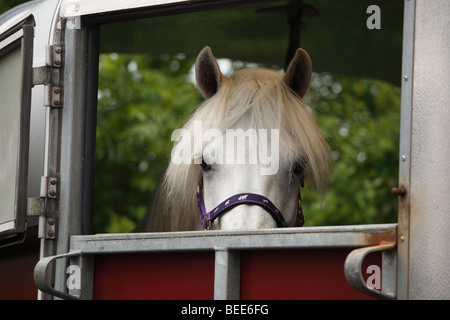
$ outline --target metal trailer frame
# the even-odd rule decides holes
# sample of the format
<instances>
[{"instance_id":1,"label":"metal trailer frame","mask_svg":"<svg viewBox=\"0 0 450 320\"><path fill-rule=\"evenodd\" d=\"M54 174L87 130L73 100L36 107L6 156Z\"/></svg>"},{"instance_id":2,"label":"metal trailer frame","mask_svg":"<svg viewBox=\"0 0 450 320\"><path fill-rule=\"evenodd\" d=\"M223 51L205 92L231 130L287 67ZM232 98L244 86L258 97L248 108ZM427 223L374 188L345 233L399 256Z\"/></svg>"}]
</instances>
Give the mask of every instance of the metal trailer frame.
<instances>
[{"instance_id":1,"label":"metal trailer frame","mask_svg":"<svg viewBox=\"0 0 450 320\"><path fill-rule=\"evenodd\" d=\"M450 299L450 251L447 244L450 239L450 199L448 195L450 190L449 169L450 144L448 138L450 134L450 118L449 114L450 92L448 84L450 80L450 64L448 59L450 50L450 37L447 31L450 27L450 2L443 0L426 1L422 0L405 0L402 79L401 128L400 141L399 184L405 191L399 198L398 230L399 234L398 249L399 262L398 279L398 297L404 299Z\"/></svg>"},{"instance_id":2,"label":"metal trailer frame","mask_svg":"<svg viewBox=\"0 0 450 320\"><path fill-rule=\"evenodd\" d=\"M105 234L86 236L71 236L69 253L54 256L50 256L40 260L35 269L35 281L40 289L57 297L68 299L92 299L93 291L93 256L98 255L133 253L170 252L214 251L215 255L214 282L214 299L240 299L240 277L241 269L240 256L242 250L299 249L330 249L345 248L354 249L345 261L345 275L351 286L370 295L380 298L389 299L395 298L396 286L396 247L397 229L396 223L385 225L369 225L338 227L312 227L300 229L292 228L231 232L217 231L203 232L146 233L132 234ZM68 290L69 292L59 291L52 286L48 271L54 262L59 260L70 261L70 264L79 266L81 270L81 289ZM363 278L361 264L367 254L378 251L382 251L382 292L369 288Z\"/></svg>"},{"instance_id":3,"label":"metal trailer frame","mask_svg":"<svg viewBox=\"0 0 450 320\"><path fill-rule=\"evenodd\" d=\"M447 59L450 51L449 21L450 2L443 0L405 0L402 69L399 177L399 205L398 224L271 230L244 232L193 232L162 234L131 234L91 235L88 215L92 212L93 164L95 145L95 135L98 39L98 25L115 20L193 11L200 8L230 5L238 1L210 1L156 0L150 1L128 0L125 7L122 1L55 0L47 3L56 8L50 28L46 68L35 66L34 73L43 77L48 104L45 113L45 162L40 197L28 200L36 210L30 213L39 216L39 237L41 241L41 259L35 268L35 282L40 290L39 299L92 297L93 256L110 252L137 252L193 250L214 250L216 279L214 293L216 299L237 298L235 272L239 267L238 251L246 249L275 248L337 247L346 246L354 249L348 256L345 266L347 279L356 288L383 298L411 299L450 298L450 252L447 243L450 238L450 213L448 156L450 152L450 117L448 109L450 102L450 64ZM383 251L383 271L390 282L383 283L383 292L372 292L361 279L361 262L372 251ZM81 265L83 287L80 292L68 292L66 285L68 263ZM45 51L42 46L35 43L35 51ZM36 15L37 29L41 20Z\"/></svg>"}]
</instances>

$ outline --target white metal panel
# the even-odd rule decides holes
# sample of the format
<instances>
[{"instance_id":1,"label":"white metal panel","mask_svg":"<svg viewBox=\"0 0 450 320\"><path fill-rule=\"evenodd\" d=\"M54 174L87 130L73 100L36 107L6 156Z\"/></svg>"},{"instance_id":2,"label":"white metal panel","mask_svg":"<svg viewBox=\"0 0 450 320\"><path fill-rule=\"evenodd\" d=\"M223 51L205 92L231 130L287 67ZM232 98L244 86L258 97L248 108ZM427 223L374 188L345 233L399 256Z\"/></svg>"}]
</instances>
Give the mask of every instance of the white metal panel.
<instances>
[{"instance_id":1,"label":"white metal panel","mask_svg":"<svg viewBox=\"0 0 450 320\"><path fill-rule=\"evenodd\" d=\"M35 20L36 25L34 33L33 56L33 67L39 67L45 65L45 46L49 44L52 38L54 25L59 18L55 15L59 10L59 0L47 0L43 1L31 1L14 8L0 16L0 35L27 17L32 14ZM28 173L28 197L38 197L40 194L40 180L44 173L45 123L45 108L43 107L44 97L44 90L43 86L34 86L32 90L31 123L30 132L29 168Z\"/></svg>"},{"instance_id":2,"label":"white metal panel","mask_svg":"<svg viewBox=\"0 0 450 320\"><path fill-rule=\"evenodd\" d=\"M0 121L0 155L0 202L1 206L0 213L0 233L8 226L14 228L14 223L10 223L15 221L17 212L16 207L16 190L18 171L20 140L20 121L21 77L22 63L21 48L19 46L8 54L0 59L0 94L2 98L0 109L1 114ZM6 39L4 42L10 43Z\"/></svg>"},{"instance_id":3,"label":"white metal panel","mask_svg":"<svg viewBox=\"0 0 450 320\"><path fill-rule=\"evenodd\" d=\"M448 15L450 11L450 0L416 0L413 83L412 104L411 166L410 207L409 299L450 299L450 294L450 203L450 64L450 20Z\"/></svg>"},{"instance_id":4,"label":"white metal panel","mask_svg":"<svg viewBox=\"0 0 450 320\"><path fill-rule=\"evenodd\" d=\"M21 241L26 229L26 207L28 175L30 114L31 100L32 74L33 30L34 20L31 16L20 22L0 36L0 96L3 100L0 104L0 112L2 116L0 120L0 201L1 206L0 213L0 236L1 240L9 238L6 243L10 244L16 241ZM16 240L10 239L11 235Z\"/></svg>"},{"instance_id":5,"label":"white metal panel","mask_svg":"<svg viewBox=\"0 0 450 320\"><path fill-rule=\"evenodd\" d=\"M129 0L125 1L121 0L99 0L95 1L89 0L62 0L61 9L60 13L63 18L67 18L92 14L125 10L132 9L136 9L153 6L182 2L187 2L187 0Z\"/></svg>"}]
</instances>

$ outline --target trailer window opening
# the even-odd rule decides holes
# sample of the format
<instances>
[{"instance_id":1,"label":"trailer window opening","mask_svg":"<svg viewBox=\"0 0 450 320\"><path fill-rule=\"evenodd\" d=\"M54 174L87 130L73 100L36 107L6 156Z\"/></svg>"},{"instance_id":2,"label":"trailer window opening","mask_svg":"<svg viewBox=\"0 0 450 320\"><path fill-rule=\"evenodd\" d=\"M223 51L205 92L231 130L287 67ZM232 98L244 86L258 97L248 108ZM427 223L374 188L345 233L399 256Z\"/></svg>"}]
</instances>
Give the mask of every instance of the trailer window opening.
<instances>
[{"instance_id":1,"label":"trailer window opening","mask_svg":"<svg viewBox=\"0 0 450 320\"><path fill-rule=\"evenodd\" d=\"M101 27L95 179L94 232L129 232L135 228L151 206L154 194L169 159L172 146L171 136L174 130L182 127L194 108L203 101L191 77L196 55L206 45L211 46L215 55L229 71L255 65L278 70L282 70L289 39L289 29L285 15L272 13L264 10L278 4L263 5L205 11L107 24ZM381 30L370 30L365 23L368 17L363 4L358 4L360 11L348 9L355 4L351 1L342 1L339 6L327 1L318 1L315 5L320 13L319 17L304 17L301 32L301 46L310 53L314 71L310 90L303 100L317 118L318 124L330 144L333 163L332 185L324 197L307 188L302 192L304 210L307 220L306 226L384 223L397 222L397 198L390 194L390 189L398 184L398 153L400 113L401 31L403 5L392 4L384 11ZM364 63L357 62L382 40L386 42ZM331 49L336 34L342 34L341 44ZM384 66L378 65L382 59L390 62ZM343 24L343 11L347 14L347 21ZM337 23L341 31L335 31Z\"/></svg>"}]
</instances>

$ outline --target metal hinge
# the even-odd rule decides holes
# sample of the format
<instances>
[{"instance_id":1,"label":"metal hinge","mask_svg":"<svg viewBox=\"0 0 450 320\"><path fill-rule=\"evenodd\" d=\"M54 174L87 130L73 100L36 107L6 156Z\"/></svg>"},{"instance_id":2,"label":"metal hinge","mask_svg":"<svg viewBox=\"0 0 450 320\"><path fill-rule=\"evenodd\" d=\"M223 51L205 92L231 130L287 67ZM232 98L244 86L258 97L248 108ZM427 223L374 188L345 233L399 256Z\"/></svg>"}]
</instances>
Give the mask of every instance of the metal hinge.
<instances>
[{"instance_id":1,"label":"metal hinge","mask_svg":"<svg viewBox=\"0 0 450 320\"><path fill-rule=\"evenodd\" d=\"M44 198L36 197L28 197L27 200L27 217L38 217L44 214L45 212L45 200Z\"/></svg>"},{"instance_id":2,"label":"metal hinge","mask_svg":"<svg viewBox=\"0 0 450 320\"><path fill-rule=\"evenodd\" d=\"M56 235L56 217L54 214L49 216L47 210L46 204L48 199L56 199L58 194L58 179L55 177L45 177L41 177L40 197L28 198L27 209L27 216L31 217L34 216L39 216L39 226L38 237L45 239L55 239Z\"/></svg>"},{"instance_id":3,"label":"metal hinge","mask_svg":"<svg viewBox=\"0 0 450 320\"><path fill-rule=\"evenodd\" d=\"M57 177L47 177L43 176L41 179L41 197L49 199L56 199L58 194L58 181ZM55 239L56 235L56 217L47 215L49 214L46 211L45 216L40 224L40 237L47 239Z\"/></svg>"},{"instance_id":4,"label":"metal hinge","mask_svg":"<svg viewBox=\"0 0 450 320\"><path fill-rule=\"evenodd\" d=\"M57 188L57 184L58 180L57 177L47 177L43 176L42 178L41 176L41 183L40 196L44 198L49 198L54 199L57 197L57 193L58 189Z\"/></svg>"},{"instance_id":5,"label":"metal hinge","mask_svg":"<svg viewBox=\"0 0 450 320\"><path fill-rule=\"evenodd\" d=\"M58 190L57 185L57 177L44 177L44 175L41 179L40 197L29 197L27 200L27 216L40 216L45 214L45 199L47 198L56 199Z\"/></svg>"},{"instance_id":6,"label":"metal hinge","mask_svg":"<svg viewBox=\"0 0 450 320\"><path fill-rule=\"evenodd\" d=\"M44 105L47 107L52 107L57 108L61 106L61 89L59 85L59 70L62 64L62 52L63 50L61 46L52 45L50 46L46 46L45 62L45 66L37 67L33 68L33 85L44 85Z\"/></svg>"}]
</instances>

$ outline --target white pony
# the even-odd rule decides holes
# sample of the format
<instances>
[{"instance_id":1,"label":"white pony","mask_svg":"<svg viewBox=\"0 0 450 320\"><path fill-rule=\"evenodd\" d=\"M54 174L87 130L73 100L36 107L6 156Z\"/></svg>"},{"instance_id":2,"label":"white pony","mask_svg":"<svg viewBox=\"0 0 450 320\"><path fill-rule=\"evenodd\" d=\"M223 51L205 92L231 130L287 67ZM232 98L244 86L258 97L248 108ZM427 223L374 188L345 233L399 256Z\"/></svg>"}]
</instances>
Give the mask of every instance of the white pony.
<instances>
[{"instance_id":1,"label":"white pony","mask_svg":"<svg viewBox=\"0 0 450 320\"><path fill-rule=\"evenodd\" d=\"M312 69L311 60L304 50L298 49L285 74L265 69L246 69L237 71L229 78L223 75L209 47L205 47L199 54L196 61L196 77L198 88L207 100L197 108L176 139L171 160L159 186L153 208L144 220L144 231L177 231L201 229L209 224L214 229L228 230L270 228L281 226L292 226L301 224L301 208L299 198L299 186L303 184L303 176L319 191L326 189L329 179L329 148L314 118L306 108L301 99L309 88ZM208 219L218 211L224 211L208 224ZM225 210L231 201L235 203Z\"/></svg>"}]
</instances>

